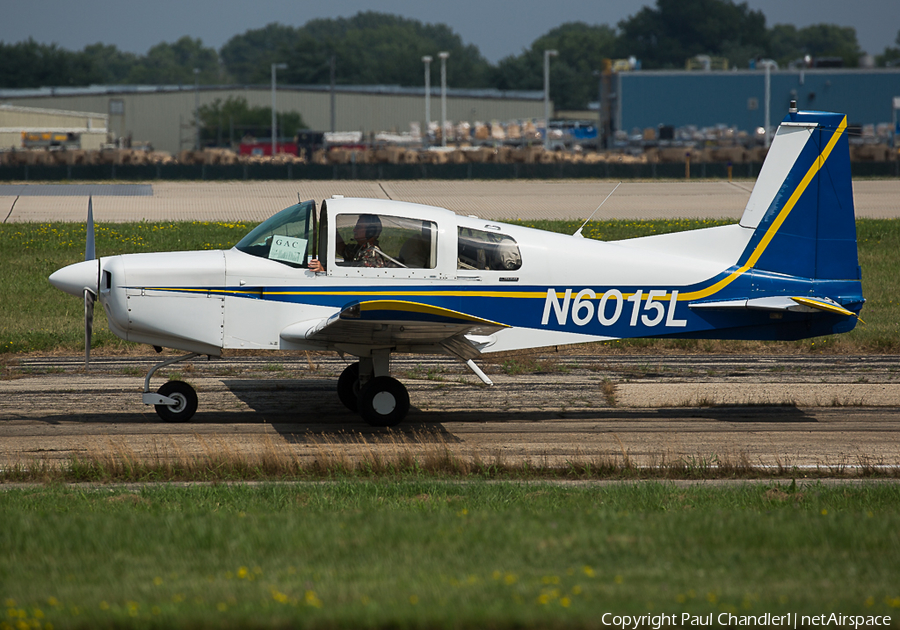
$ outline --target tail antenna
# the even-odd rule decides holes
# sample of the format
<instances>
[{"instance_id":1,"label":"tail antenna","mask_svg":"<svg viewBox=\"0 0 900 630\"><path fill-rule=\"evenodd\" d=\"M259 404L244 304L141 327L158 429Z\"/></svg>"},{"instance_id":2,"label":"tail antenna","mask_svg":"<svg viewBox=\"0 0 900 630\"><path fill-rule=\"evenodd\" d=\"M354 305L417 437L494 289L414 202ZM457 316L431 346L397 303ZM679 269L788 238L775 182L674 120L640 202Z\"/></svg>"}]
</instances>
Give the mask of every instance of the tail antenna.
<instances>
[{"instance_id":1,"label":"tail antenna","mask_svg":"<svg viewBox=\"0 0 900 630\"><path fill-rule=\"evenodd\" d=\"M586 225L593 217L600 208L612 195L622 182L620 181L592 213L584 223L578 229L573 235L574 237L583 238L582 231Z\"/></svg>"}]
</instances>

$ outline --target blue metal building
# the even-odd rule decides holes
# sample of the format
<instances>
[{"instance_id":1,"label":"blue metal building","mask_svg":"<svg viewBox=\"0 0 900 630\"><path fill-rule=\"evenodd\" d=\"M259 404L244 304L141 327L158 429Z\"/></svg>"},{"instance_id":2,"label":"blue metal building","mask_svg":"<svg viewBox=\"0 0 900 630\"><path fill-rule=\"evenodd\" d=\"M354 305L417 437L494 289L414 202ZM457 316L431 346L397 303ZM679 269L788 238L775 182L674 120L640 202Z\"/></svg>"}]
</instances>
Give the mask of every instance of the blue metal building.
<instances>
[{"instance_id":1,"label":"blue metal building","mask_svg":"<svg viewBox=\"0 0 900 630\"><path fill-rule=\"evenodd\" d=\"M637 128L656 127L660 125L709 127L722 124L749 132L764 125L765 107L765 70L737 70L733 71L648 71L622 72L616 75L615 89L618 95L614 107L614 129L628 131ZM848 124L875 125L892 122L894 97L900 97L900 69L812 69L772 70L770 76L770 123L775 126L784 116L791 100L796 100L799 109L841 112L848 114Z\"/></svg>"}]
</instances>

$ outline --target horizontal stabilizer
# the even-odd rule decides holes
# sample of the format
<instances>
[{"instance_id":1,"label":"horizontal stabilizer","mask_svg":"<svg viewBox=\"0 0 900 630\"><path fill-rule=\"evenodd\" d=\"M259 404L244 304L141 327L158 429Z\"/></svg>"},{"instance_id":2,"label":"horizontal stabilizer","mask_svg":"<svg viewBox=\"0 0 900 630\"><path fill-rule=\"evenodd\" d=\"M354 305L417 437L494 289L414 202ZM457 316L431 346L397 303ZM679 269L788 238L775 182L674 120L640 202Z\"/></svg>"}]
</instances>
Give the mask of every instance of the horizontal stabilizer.
<instances>
[{"instance_id":1,"label":"horizontal stabilizer","mask_svg":"<svg viewBox=\"0 0 900 630\"><path fill-rule=\"evenodd\" d=\"M818 311L823 311L848 316L857 316L857 314L843 307L835 301L828 298L787 296L771 296L771 297L695 303L688 304L691 309L700 310L708 309L715 310L747 309L758 310L803 312L810 313Z\"/></svg>"}]
</instances>

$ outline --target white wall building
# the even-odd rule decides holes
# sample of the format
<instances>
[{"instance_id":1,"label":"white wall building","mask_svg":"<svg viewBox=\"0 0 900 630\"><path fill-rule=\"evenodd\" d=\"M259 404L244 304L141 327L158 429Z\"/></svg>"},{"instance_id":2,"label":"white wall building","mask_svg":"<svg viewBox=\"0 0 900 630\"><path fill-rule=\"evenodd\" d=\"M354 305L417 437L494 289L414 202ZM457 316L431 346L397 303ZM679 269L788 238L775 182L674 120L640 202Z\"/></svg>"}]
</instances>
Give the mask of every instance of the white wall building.
<instances>
[{"instance_id":1,"label":"white wall building","mask_svg":"<svg viewBox=\"0 0 900 630\"><path fill-rule=\"evenodd\" d=\"M58 146L65 141L72 148L91 149L98 149L108 141L108 115L83 111L29 107L0 103L0 150L17 149L25 148L30 144L34 146Z\"/></svg>"},{"instance_id":2,"label":"white wall building","mask_svg":"<svg viewBox=\"0 0 900 630\"><path fill-rule=\"evenodd\" d=\"M223 103L230 97L243 97L250 107L272 107L271 86L99 86L80 88L0 89L0 102L22 107L43 108L61 108L81 112L105 112L112 138L129 138L136 143L150 143L154 149L175 153L193 147L195 139L194 117L195 107L211 104L220 99ZM408 132L412 122L425 129L425 88L406 88L387 86L337 86L333 95L335 131L359 131L365 134L385 131ZM447 89L447 120L452 121L478 121L536 119L543 117L542 91L505 92L492 89L477 90ZM332 95L329 86L277 86L275 109L279 112L298 112L311 130L331 131ZM436 123L440 117L440 89L431 89L431 120ZM222 138L229 139L229 121L223 121Z\"/></svg>"}]
</instances>

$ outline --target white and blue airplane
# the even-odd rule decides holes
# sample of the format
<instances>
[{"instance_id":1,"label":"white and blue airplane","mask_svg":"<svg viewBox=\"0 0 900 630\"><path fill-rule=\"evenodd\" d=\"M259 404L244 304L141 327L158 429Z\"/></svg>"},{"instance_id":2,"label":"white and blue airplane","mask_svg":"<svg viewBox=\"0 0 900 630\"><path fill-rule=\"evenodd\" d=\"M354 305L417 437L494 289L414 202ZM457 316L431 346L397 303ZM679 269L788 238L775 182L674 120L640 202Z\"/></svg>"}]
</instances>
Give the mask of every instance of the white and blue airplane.
<instances>
[{"instance_id":1,"label":"white and blue airplane","mask_svg":"<svg viewBox=\"0 0 900 630\"><path fill-rule=\"evenodd\" d=\"M54 287L85 298L87 359L94 300L100 299L112 332L126 340L189 352L154 366L145 378L143 398L166 421L188 421L197 410L197 394L189 384L171 380L152 393L149 380L160 367L204 355L220 356L225 349L328 350L359 357L341 375L336 386L339 400L373 426L392 426L404 419L410 405L407 389L389 374L392 353L449 354L465 362L487 384L490 380L473 361L484 353L637 337L792 340L853 330L864 302L858 261L846 118L840 114L797 111L793 105L777 131L741 220L731 225L608 243L458 215L445 209L397 201L332 197L320 205L308 200L289 207L260 224L230 250L132 254L95 258L91 216L86 260L56 271L49 278Z\"/></svg>"}]
</instances>

